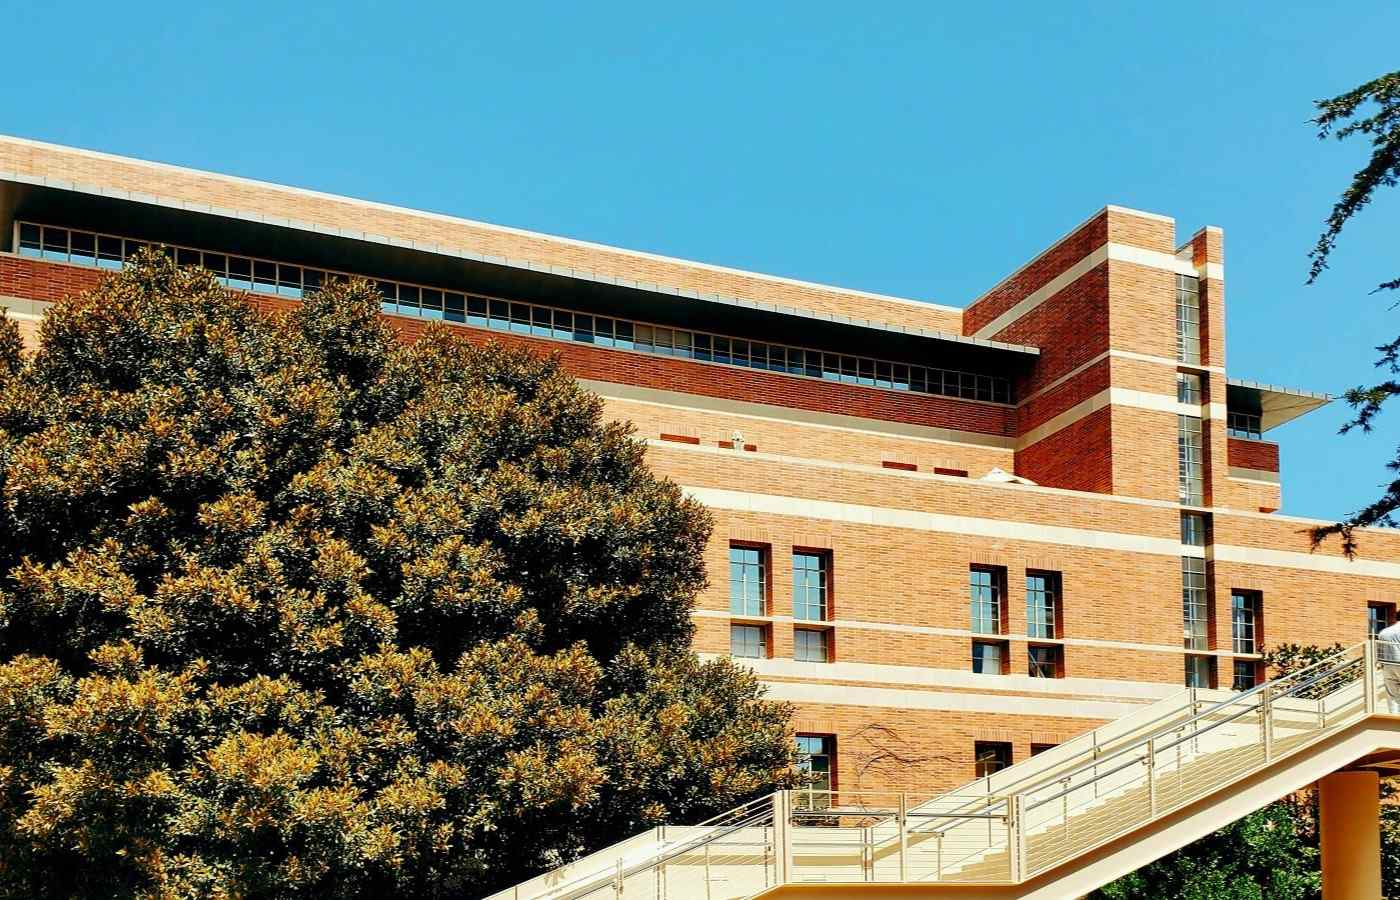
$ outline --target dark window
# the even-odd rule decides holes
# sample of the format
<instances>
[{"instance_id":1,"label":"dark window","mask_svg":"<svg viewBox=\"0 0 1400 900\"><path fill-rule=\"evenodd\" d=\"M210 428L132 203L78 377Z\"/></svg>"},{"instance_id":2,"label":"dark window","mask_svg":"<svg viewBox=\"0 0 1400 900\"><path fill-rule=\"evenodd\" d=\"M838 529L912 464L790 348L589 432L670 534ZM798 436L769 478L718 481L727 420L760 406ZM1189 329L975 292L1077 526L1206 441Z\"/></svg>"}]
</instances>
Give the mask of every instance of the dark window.
<instances>
[{"instance_id":1,"label":"dark window","mask_svg":"<svg viewBox=\"0 0 1400 900\"><path fill-rule=\"evenodd\" d=\"M42 251L40 226L24 223L19 226L19 250L21 256L40 256Z\"/></svg>"},{"instance_id":2,"label":"dark window","mask_svg":"<svg viewBox=\"0 0 1400 900\"><path fill-rule=\"evenodd\" d=\"M974 743L975 771L975 776L981 778L989 776L1001 770L1009 767L1012 763L1012 744L1003 742L979 742Z\"/></svg>"},{"instance_id":3,"label":"dark window","mask_svg":"<svg viewBox=\"0 0 1400 900\"><path fill-rule=\"evenodd\" d=\"M1058 745L1056 744L1040 743L1032 743L1030 747L1030 755L1035 756L1052 749Z\"/></svg>"},{"instance_id":4,"label":"dark window","mask_svg":"<svg viewBox=\"0 0 1400 900\"><path fill-rule=\"evenodd\" d=\"M1057 645L1030 645L1028 649L1029 675L1036 678L1054 678L1061 677L1062 671L1062 648Z\"/></svg>"},{"instance_id":5,"label":"dark window","mask_svg":"<svg viewBox=\"0 0 1400 900\"><path fill-rule=\"evenodd\" d=\"M1227 416L1227 433L1234 437L1258 440L1262 438L1261 416L1256 414L1242 412L1228 411Z\"/></svg>"},{"instance_id":6,"label":"dark window","mask_svg":"<svg viewBox=\"0 0 1400 900\"><path fill-rule=\"evenodd\" d=\"M1232 688L1237 691L1245 691L1251 689L1259 684L1258 671L1258 664L1251 660L1235 660L1233 666L1233 675Z\"/></svg>"},{"instance_id":7,"label":"dark window","mask_svg":"<svg viewBox=\"0 0 1400 900\"><path fill-rule=\"evenodd\" d=\"M1372 603L1368 605L1367 616L1368 637L1374 639L1380 632L1395 623L1396 604L1382 603Z\"/></svg>"},{"instance_id":8,"label":"dark window","mask_svg":"<svg viewBox=\"0 0 1400 900\"><path fill-rule=\"evenodd\" d=\"M822 621L828 619L829 554L795 551L793 555L793 577L794 617L799 620Z\"/></svg>"},{"instance_id":9,"label":"dark window","mask_svg":"<svg viewBox=\"0 0 1400 900\"><path fill-rule=\"evenodd\" d=\"M767 548L743 545L731 545L729 550L730 576L731 613L746 616L761 616L767 614Z\"/></svg>"}]
</instances>

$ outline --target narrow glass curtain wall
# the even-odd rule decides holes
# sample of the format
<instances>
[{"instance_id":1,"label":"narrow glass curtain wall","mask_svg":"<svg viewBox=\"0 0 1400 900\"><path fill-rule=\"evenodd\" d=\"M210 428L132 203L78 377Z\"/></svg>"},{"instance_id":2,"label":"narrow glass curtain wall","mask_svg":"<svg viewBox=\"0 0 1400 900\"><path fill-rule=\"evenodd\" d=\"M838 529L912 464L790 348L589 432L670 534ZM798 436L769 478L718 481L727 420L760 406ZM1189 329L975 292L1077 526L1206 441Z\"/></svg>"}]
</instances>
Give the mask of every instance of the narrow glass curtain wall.
<instances>
[{"instance_id":1,"label":"narrow glass curtain wall","mask_svg":"<svg viewBox=\"0 0 1400 900\"><path fill-rule=\"evenodd\" d=\"M1188 650L1208 651L1208 606L1206 576L1206 563L1204 559L1185 556L1182 560L1182 584L1184 648Z\"/></svg>"},{"instance_id":2,"label":"narrow glass curtain wall","mask_svg":"<svg viewBox=\"0 0 1400 900\"><path fill-rule=\"evenodd\" d=\"M1194 506L1204 505L1203 492L1204 477L1203 468L1203 448L1202 423L1199 417L1179 415L1179 437L1178 441L1179 459L1179 499L1181 503Z\"/></svg>"},{"instance_id":3,"label":"narrow glass curtain wall","mask_svg":"<svg viewBox=\"0 0 1400 900\"><path fill-rule=\"evenodd\" d=\"M1177 354L1178 361L1194 365L1200 365L1200 320L1199 281L1196 277L1177 274L1176 279L1176 320Z\"/></svg>"}]
</instances>

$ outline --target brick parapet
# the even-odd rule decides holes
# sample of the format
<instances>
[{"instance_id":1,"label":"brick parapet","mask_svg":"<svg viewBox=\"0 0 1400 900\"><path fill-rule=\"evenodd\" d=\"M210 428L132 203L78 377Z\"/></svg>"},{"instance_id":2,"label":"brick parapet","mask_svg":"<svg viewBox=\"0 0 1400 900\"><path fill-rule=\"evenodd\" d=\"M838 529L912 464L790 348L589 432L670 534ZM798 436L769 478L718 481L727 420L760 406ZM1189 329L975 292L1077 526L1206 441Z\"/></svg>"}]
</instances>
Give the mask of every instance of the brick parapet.
<instances>
[{"instance_id":1,"label":"brick parapet","mask_svg":"<svg viewBox=\"0 0 1400 900\"><path fill-rule=\"evenodd\" d=\"M596 275L788 306L813 312L960 334L963 328L961 311L912 300L904 300L621 249L253 181L0 136L0 172L63 181L113 194L164 199L199 210L220 210L255 216L257 221L286 222L340 230L344 232L533 263L547 267L567 267ZM690 302L677 296L672 302Z\"/></svg>"}]
</instances>

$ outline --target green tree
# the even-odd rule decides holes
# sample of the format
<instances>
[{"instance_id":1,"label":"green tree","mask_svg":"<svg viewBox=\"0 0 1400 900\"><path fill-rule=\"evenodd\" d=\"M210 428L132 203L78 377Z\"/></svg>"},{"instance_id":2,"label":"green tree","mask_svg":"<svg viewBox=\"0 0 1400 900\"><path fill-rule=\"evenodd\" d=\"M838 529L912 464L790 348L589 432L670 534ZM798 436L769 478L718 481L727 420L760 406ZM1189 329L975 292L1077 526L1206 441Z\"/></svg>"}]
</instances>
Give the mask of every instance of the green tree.
<instances>
[{"instance_id":1,"label":"green tree","mask_svg":"<svg viewBox=\"0 0 1400 900\"><path fill-rule=\"evenodd\" d=\"M33 356L20 360L11 323L0 317L0 897L450 897L479 895L666 819L700 818L790 778L793 759L787 707L765 701L755 678L725 661L702 663L687 649L709 514L645 468L642 446L551 360L469 343L444 326L405 347L377 314L378 297L367 283L333 284L285 316L260 316L200 270L181 270L154 253L47 314Z\"/></svg>"},{"instance_id":2,"label":"green tree","mask_svg":"<svg viewBox=\"0 0 1400 900\"><path fill-rule=\"evenodd\" d=\"M1320 896L1320 875L1316 843L1306 811L1289 802L1277 802L1250 814L1223 829L1106 886L1092 895L1100 900L1286 900L1309 900Z\"/></svg>"},{"instance_id":3,"label":"green tree","mask_svg":"<svg viewBox=\"0 0 1400 900\"><path fill-rule=\"evenodd\" d=\"M1341 140L1357 137L1369 140L1372 153L1366 165L1356 172L1327 217L1325 227L1309 256L1312 260L1307 283L1314 284L1327 267L1345 225L1372 200L1378 188L1395 186L1400 178L1400 72L1393 72L1375 79L1341 95L1314 102L1319 115L1313 120L1320 139L1331 137ZM1344 434L1356 428L1369 432L1386 402L1400 391L1400 337L1376 348L1380 355L1376 365L1392 377L1371 385L1351 388L1343 395L1356 414L1340 429ZM1397 524L1396 511L1400 509L1400 476L1389 482L1382 496L1338 523L1313 530L1314 543L1336 533L1341 536L1344 550L1350 555L1356 550L1354 531L1356 527ZM1373 293L1400 289L1400 276L1379 284ZM1387 466L1393 472L1400 473L1400 447Z\"/></svg>"}]
</instances>

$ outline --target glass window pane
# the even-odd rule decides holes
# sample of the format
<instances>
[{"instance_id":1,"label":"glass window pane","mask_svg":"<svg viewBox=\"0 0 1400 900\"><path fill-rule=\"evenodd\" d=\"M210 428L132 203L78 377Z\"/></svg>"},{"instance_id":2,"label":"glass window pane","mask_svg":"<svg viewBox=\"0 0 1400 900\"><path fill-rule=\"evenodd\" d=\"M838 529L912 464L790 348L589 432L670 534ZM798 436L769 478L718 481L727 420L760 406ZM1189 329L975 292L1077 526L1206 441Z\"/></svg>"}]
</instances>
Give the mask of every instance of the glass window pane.
<instances>
[{"instance_id":1,"label":"glass window pane","mask_svg":"<svg viewBox=\"0 0 1400 900\"><path fill-rule=\"evenodd\" d=\"M36 257L42 254L41 231L41 226L24 223L20 225L20 255Z\"/></svg>"},{"instance_id":2,"label":"glass window pane","mask_svg":"<svg viewBox=\"0 0 1400 900\"><path fill-rule=\"evenodd\" d=\"M240 290L251 290L252 284L252 265L249 259L242 257L228 257L229 287Z\"/></svg>"},{"instance_id":3,"label":"glass window pane","mask_svg":"<svg viewBox=\"0 0 1400 900\"><path fill-rule=\"evenodd\" d=\"M123 258L122 239L116 237L98 236L98 265L103 268L113 269L120 268Z\"/></svg>"},{"instance_id":4,"label":"glass window pane","mask_svg":"<svg viewBox=\"0 0 1400 900\"><path fill-rule=\"evenodd\" d=\"M70 234L71 248L70 261L92 266L96 261L96 237L93 233L75 231Z\"/></svg>"}]
</instances>

